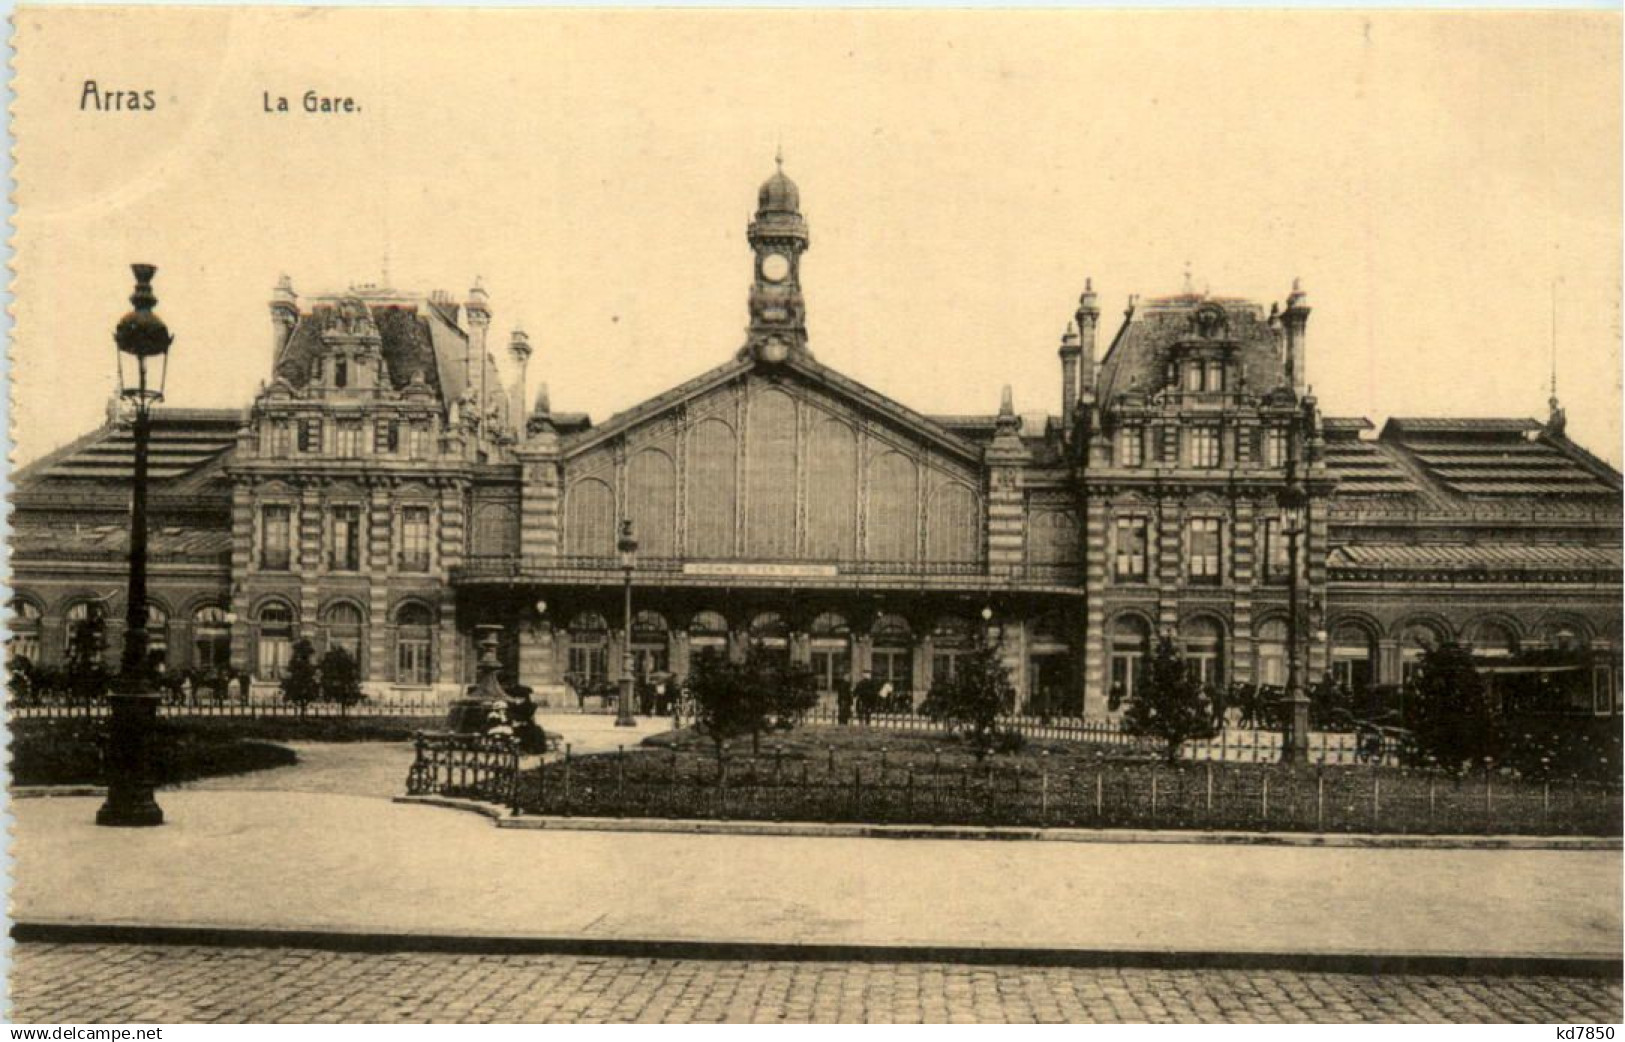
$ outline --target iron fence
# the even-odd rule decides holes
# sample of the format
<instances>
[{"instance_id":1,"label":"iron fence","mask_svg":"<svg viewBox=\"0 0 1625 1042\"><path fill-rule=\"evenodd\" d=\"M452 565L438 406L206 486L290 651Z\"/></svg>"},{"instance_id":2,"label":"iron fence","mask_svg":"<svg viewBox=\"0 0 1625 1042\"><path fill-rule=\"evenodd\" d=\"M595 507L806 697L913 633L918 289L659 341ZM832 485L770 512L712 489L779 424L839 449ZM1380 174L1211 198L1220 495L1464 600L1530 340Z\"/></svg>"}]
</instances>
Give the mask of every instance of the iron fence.
<instances>
[{"instance_id":1,"label":"iron fence","mask_svg":"<svg viewBox=\"0 0 1625 1042\"><path fill-rule=\"evenodd\" d=\"M1529 782L1491 775L1455 778L1432 772L1373 768L1292 768L1208 763L1179 765L1009 761L977 764L839 754L732 756L720 762L697 756L641 750L629 754L564 757L519 775L510 798L517 813L563 816L870 823L874 824L1176 829L1344 833L1619 836L1621 829L1620 787L1581 782Z\"/></svg>"},{"instance_id":2,"label":"iron fence","mask_svg":"<svg viewBox=\"0 0 1625 1042\"><path fill-rule=\"evenodd\" d=\"M447 711L446 702L434 699L396 700L366 700L346 708L327 702L313 702L302 712L296 704L276 699L252 698L245 700L203 701L159 704L158 714L163 717L184 718L284 718L304 716L311 718L366 717L443 717ZM94 718L107 716L111 710L105 701L63 700L54 699L40 702L7 703L6 711L11 719L25 720L32 719Z\"/></svg>"}]
</instances>

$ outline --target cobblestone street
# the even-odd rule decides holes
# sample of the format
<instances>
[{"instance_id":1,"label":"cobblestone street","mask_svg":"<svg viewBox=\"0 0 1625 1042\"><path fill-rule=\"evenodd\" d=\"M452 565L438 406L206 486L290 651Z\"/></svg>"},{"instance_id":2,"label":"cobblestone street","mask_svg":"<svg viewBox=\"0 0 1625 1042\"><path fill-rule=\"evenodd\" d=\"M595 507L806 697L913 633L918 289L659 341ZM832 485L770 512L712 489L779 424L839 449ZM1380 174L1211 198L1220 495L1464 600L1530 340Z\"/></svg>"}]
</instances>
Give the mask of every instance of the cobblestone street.
<instances>
[{"instance_id":1,"label":"cobblestone street","mask_svg":"<svg viewBox=\"0 0 1625 1042\"><path fill-rule=\"evenodd\" d=\"M1621 982L1580 978L1419 976L1385 977L1279 971L995 967L916 963L753 962L528 955L360 954L313 950L113 945L21 944L14 949L11 1020L21 1023L208 1022L1236 1022L1618 1022L1621 1015Z\"/></svg>"}]
</instances>

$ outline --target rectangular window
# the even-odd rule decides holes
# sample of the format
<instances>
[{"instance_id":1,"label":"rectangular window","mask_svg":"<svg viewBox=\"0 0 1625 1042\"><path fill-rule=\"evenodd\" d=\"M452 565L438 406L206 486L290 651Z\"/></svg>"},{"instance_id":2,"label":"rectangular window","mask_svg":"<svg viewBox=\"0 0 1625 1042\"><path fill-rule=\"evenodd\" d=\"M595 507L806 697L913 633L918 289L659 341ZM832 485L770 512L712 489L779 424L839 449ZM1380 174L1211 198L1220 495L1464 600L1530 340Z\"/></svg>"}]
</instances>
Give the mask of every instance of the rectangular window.
<instances>
[{"instance_id":1,"label":"rectangular window","mask_svg":"<svg viewBox=\"0 0 1625 1042\"><path fill-rule=\"evenodd\" d=\"M431 642L427 636L403 635L397 639L397 665L396 678L398 683L405 685L426 685L430 683L430 656Z\"/></svg>"},{"instance_id":2,"label":"rectangular window","mask_svg":"<svg viewBox=\"0 0 1625 1042\"><path fill-rule=\"evenodd\" d=\"M1206 390L1210 392L1222 392L1224 388L1224 362L1217 360L1213 360L1206 363Z\"/></svg>"},{"instance_id":3,"label":"rectangular window","mask_svg":"<svg viewBox=\"0 0 1625 1042\"><path fill-rule=\"evenodd\" d=\"M400 562L402 570L422 572L429 569L430 552L429 537L429 510L425 507L409 507L402 510L402 545Z\"/></svg>"},{"instance_id":4,"label":"rectangular window","mask_svg":"<svg viewBox=\"0 0 1625 1042\"><path fill-rule=\"evenodd\" d=\"M1119 518L1116 522L1115 578L1120 582L1145 582L1147 574L1148 522L1142 518Z\"/></svg>"},{"instance_id":5,"label":"rectangular window","mask_svg":"<svg viewBox=\"0 0 1625 1042\"><path fill-rule=\"evenodd\" d=\"M262 634L257 643L257 661L256 675L261 680L274 680L280 678L292 656L292 638L285 634Z\"/></svg>"},{"instance_id":6,"label":"rectangular window","mask_svg":"<svg viewBox=\"0 0 1625 1042\"><path fill-rule=\"evenodd\" d=\"M1193 518L1188 523L1189 575L1192 582L1210 584L1217 584L1220 579L1220 520L1211 518Z\"/></svg>"},{"instance_id":7,"label":"rectangular window","mask_svg":"<svg viewBox=\"0 0 1625 1042\"><path fill-rule=\"evenodd\" d=\"M413 422L410 428L410 455L412 459L425 459L429 458L430 429L427 422Z\"/></svg>"},{"instance_id":8,"label":"rectangular window","mask_svg":"<svg viewBox=\"0 0 1625 1042\"><path fill-rule=\"evenodd\" d=\"M318 418L305 418L300 421L299 432L299 450L304 453L320 453L322 449L322 421Z\"/></svg>"},{"instance_id":9,"label":"rectangular window","mask_svg":"<svg viewBox=\"0 0 1625 1042\"><path fill-rule=\"evenodd\" d=\"M399 445L399 424L394 418L379 418L376 423L374 449L375 453L382 454L392 454L398 451Z\"/></svg>"},{"instance_id":10,"label":"rectangular window","mask_svg":"<svg viewBox=\"0 0 1625 1042\"><path fill-rule=\"evenodd\" d=\"M589 681L600 680L607 676L607 646L601 643L585 644L572 644L569 648L569 672Z\"/></svg>"},{"instance_id":11,"label":"rectangular window","mask_svg":"<svg viewBox=\"0 0 1625 1042\"><path fill-rule=\"evenodd\" d=\"M291 426L287 420L273 420L269 425L270 437L267 454L276 458L284 458L290 454L292 441Z\"/></svg>"},{"instance_id":12,"label":"rectangular window","mask_svg":"<svg viewBox=\"0 0 1625 1042\"><path fill-rule=\"evenodd\" d=\"M316 384L320 384L323 378L324 368L324 357L318 356L312 361L311 381Z\"/></svg>"},{"instance_id":13,"label":"rectangular window","mask_svg":"<svg viewBox=\"0 0 1625 1042\"><path fill-rule=\"evenodd\" d=\"M340 505L332 508L332 548L330 567L336 571L358 571L360 567L361 547L360 507L352 505Z\"/></svg>"},{"instance_id":14,"label":"rectangular window","mask_svg":"<svg viewBox=\"0 0 1625 1042\"><path fill-rule=\"evenodd\" d=\"M347 360L343 358L336 358L334 364L334 386L337 388L343 388L347 386L348 369Z\"/></svg>"},{"instance_id":15,"label":"rectangular window","mask_svg":"<svg viewBox=\"0 0 1625 1042\"><path fill-rule=\"evenodd\" d=\"M266 505L262 510L260 567L265 570L287 571L291 566L291 508L286 505Z\"/></svg>"},{"instance_id":16,"label":"rectangular window","mask_svg":"<svg viewBox=\"0 0 1625 1042\"><path fill-rule=\"evenodd\" d=\"M1185 392L1200 392L1203 388L1203 370L1202 363L1198 361L1187 363L1185 370Z\"/></svg>"},{"instance_id":17,"label":"rectangular window","mask_svg":"<svg viewBox=\"0 0 1625 1042\"><path fill-rule=\"evenodd\" d=\"M342 458L356 458L360 453L360 447L362 428L360 420L343 420L336 423L335 440L335 454Z\"/></svg>"},{"instance_id":18,"label":"rectangular window","mask_svg":"<svg viewBox=\"0 0 1625 1042\"><path fill-rule=\"evenodd\" d=\"M1143 463L1144 437L1142 427L1123 428L1119 433L1119 465L1125 467L1140 467Z\"/></svg>"},{"instance_id":19,"label":"rectangular window","mask_svg":"<svg viewBox=\"0 0 1625 1042\"><path fill-rule=\"evenodd\" d=\"M1283 468L1287 462L1288 448L1287 433L1284 429L1272 428L1264 431L1263 452L1263 466L1270 468Z\"/></svg>"},{"instance_id":20,"label":"rectangular window","mask_svg":"<svg viewBox=\"0 0 1625 1042\"><path fill-rule=\"evenodd\" d=\"M1290 573L1289 545L1279 518L1263 518L1259 528L1262 552L1259 556L1261 561L1263 577L1266 581L1279 582L1287 581Z\"/></svg>"},{"instance_id":21,"label":"rectangular window","mask_svg":"<svg viewBox=\"0 0 1625 1042\"><path fill-rule=\"evenodd\" d=\"M1220 463L1220 446L1218 429L1210 427L1196 427L1189 432L1190 466L1197 468L1210 469L1218 467Z\"/></svg>"}]
</instances>

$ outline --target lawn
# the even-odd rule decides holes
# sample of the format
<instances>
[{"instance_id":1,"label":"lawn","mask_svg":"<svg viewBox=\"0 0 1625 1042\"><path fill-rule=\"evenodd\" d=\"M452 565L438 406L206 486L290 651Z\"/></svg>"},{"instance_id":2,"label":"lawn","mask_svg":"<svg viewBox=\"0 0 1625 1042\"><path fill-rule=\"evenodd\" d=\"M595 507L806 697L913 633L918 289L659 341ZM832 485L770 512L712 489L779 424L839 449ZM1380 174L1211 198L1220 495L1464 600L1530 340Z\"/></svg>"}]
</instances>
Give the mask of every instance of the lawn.
<instances>
[{"instance_id":1,"label":"lawn","mask_svg":"<svg viewBox=\"0 0 1625 1042\"><path fill-rule=\"evenodd\" d=\"M220 726L199 727L196 720L160 720L154 765L157 783L162 785L296 764L297 754L282 746ZM11 722L11 773L13 785L103 784L99 739L105 732L106 720L76 718L62 719L15 720Z\"/></svg>"},{"instance_id":2,"label":"lawn","mask_svg":"<svg viewBox=\"0 0 1625 1042\"><path fill-rule=\"evenodd\" d=\"M808 727L765 737L754 754L749 739L734 743L720 764L710 742L688 730L653 737L625 753L572 757L526 772L520 783L520 804L526 812L571 815L942 824L1453 834L1621 834L1621 802L1618 788L1580 782L1540 783L1500 776L1455 778L1434 772L1372 767L1285 768L1278 765L1167 763L1133 750L1060 740L1029 741L1020 752L994 755L979 763L952 738L930 733L897 734L838 727Z\"/></svg>"}]
</instances>

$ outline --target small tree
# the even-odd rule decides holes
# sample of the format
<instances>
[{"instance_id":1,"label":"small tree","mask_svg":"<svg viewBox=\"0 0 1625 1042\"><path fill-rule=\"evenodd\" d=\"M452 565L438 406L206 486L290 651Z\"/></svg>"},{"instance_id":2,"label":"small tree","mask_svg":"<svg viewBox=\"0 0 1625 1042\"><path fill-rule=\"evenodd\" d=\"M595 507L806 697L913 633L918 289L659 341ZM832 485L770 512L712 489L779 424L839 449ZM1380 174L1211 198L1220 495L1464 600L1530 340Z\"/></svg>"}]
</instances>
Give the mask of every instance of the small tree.
<instances>
[{"instance_id":1,"label":"small tree","mask_svg":"<svg viewBox=\"0 0 1625 1042\"><path fill-rule=\"evenodd\" d=\"M1210 737L1216 733L1212 710L1202 682L1189 670L1171 636L1165 634L1161 638L1138 689L1130 695L1123 721L1129 733L1159 738L1166 742L1166 758L1169 763L1177 762L1181 746L1188 739Z\"/></svg>"},{"instance_id":2,"label":"small tree","mask_svg":"<svg viewBox=\"0 0 1625 1042\"><path fill-rule=\"evenodd\" d=\"M1448 640L1423 651L1413 678L1413 693L1407 704L1409 725L1415 733L1419 751L1453 773L1469 765L1481 765L1499 756L1501 741L1499 722L1490 703L1488 689L1474 664L1469 648Z\"/></svg>"},{"instance_id":3,"label":"small tree","mask_svg":"<svg viewBox=\"0 0 1625 1042\"><path fill-rule=\"evenodd\" d=\"M301 638L293 645L292 655L280 684L284 700L297 706L301 717L305 715L310 703L318 698L321 693L321 684L314 661L314 647L308 639Z\"/></svg>"},{"instance_id":4,"label":"small tree","mask_svg":"<svg viewBox=\"0 0 1625 1042\"><path fill-rule=\"evenodd\" d=\"M347 709L361 700L362 696L358 664L345 648L335 647L324 653L319 665L321 695L324 700L336 703L340 706L341 714L347 716Z\"/></svg>"},{"instance_id":5,"label":"small tree","mask_svg":"<svg viewBox=\"0 0 1625 1042\"><path fill-rule=\"evenodd\" d=\"M35 683L35 669L31 659L24 655L18 654L11 657L7 664L7 677L6 688L9 701L15 704L24 704L35 700L37 694Z\"/></svg>"},{"instance_id":6,"label":"small tree","mask_svg":"<svg viewBox=\"0 0 1625 1042\"><path fill-rule=\"evenodd\" d=\"M1016 691L996 646L980 641L971 652L958 658L952 676L933 684L920 710L929 717L958 727L976 759L980 762L994 748L998 735L998 717L1014 708Z\"/></svg>"},{"instance_id":7,"label":"small tree","mask_svg":"<svg viewBox=\"0 0 1625 1042\"><path fill-rule=\"evenodd\" d=\"M78 623L66 665L65 685L73 700L89 703L101 699L109 689L111 674L104 661L104 652L107 645L105 616L98 605L92 605L85 619Z\"/></svg>"},{"instance_id":8,"label":"small tree","mask_svg":"<svg viewBox=\"0 0 1625 1042\"><path fill-rule=\"evenodd\" d=\"M817 677L807 665L799 663L789 663L773 667L766 679L768 683L767 698L773 726L787 731L798 725L818 703Z\"/></svg>"},{"instance_id":9,"label":"small tree","mask_svg":"<svg viewBox=\"0 0 1625 1042\"><path fill-rule=\"evenodd\" d=\"M707 649L697 657L684 684L684 691L694 714L693 725L696 732L712 740L719 766L724 759L726 744L729 740L749 734L758 735L765 725L766 711L761 684L756 681L747 665L732 662L715 650Z\"/></svg>"}]
</instances>

